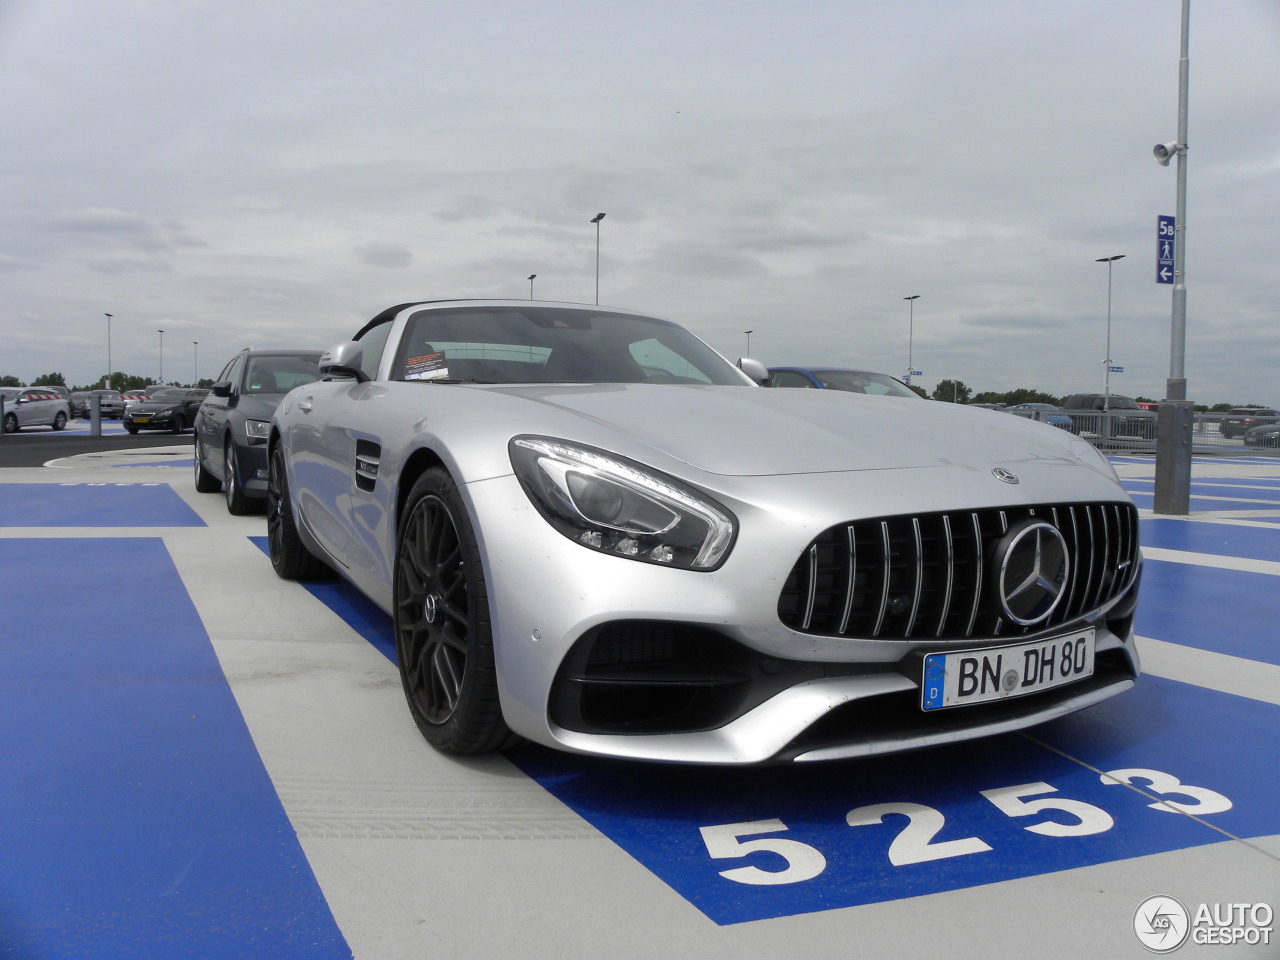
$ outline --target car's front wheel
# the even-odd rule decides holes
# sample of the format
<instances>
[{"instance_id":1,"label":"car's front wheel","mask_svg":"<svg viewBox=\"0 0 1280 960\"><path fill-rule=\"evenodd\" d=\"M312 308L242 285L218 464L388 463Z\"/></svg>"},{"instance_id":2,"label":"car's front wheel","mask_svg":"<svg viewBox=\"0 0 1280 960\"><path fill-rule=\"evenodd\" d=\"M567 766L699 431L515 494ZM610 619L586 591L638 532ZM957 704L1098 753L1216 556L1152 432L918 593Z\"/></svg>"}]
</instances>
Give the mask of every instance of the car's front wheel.
<instances>
[{"instance_id":1,"label":"car's front wheel","mask_svg":"<svg viewBox=\"0 0 1280 960\"><path fill-rule=\"evenodd\" d=\"M55 416L52 426L55 431L61 431L66 427L68 419L67 415L63 412L59 411Z\"/></svg>"},{"instance_id":2,"label":"car's front wheel","mask_svg":"<svg viewBox=\"0 0 1280 960\"><path fill-rule=\"evenodd\" d=\"M206 469L202 461L203 453L203 447L197 438L193 445L194 467L194 481L196 491L200 493L216 493L220 488L220 481L210 472Z\"/></svg>"},{"instance_id":3,"label":"car's front wheel","mask_svg":"<svg viewBox=\"0 0 1280 960\"><path fill-rule=\"evenodd\" d=\"M246 496L240 483L234 442L228 439L224 449L224 478L223 485L228 512L233 515L240 516L254 512L254 502Z\"/></svg>"},{"instance_id":4,"label":"car's front wheel","mask_svg":"<svg viewBox=\"0 0 1280 960\"><path fill-rule=\"evenodd\" d=\"M267 525L269 553L273 568L280 578L293 580L313 579L325 571L325 564L311 553L298 535L290 499L283 451L278 447L272 452L269 462L267 506Z\"/></svg>"},{"instance_id":5,"label":"car's front wheel","mask_svg":"<svg viewBox=\"0 0 1280 960\"><path fill-rule=\"evenodd\" d=\"M400 673L410 712L425 738L442 751L464 754L492 751L518 742L503 720L499 699L486 582L471 522L455 484L443 468L429 469L411 489L400 523L395 576L394 625Z\"/></svg>"}]
</instances>

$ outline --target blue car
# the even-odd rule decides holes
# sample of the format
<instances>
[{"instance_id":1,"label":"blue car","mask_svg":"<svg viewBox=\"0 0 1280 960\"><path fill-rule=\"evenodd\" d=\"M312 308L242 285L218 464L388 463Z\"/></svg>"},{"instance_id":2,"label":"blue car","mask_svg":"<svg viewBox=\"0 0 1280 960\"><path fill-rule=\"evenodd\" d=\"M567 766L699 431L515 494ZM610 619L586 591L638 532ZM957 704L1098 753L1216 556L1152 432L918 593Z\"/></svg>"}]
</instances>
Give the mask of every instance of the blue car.
<instances>
[{"instance_id":1,"label":"blue car","mask_svg":"<svg viewBox=\"0 0 1280 960\"><path fill-rule=\"evenodd\" d=\"M770 375L764 386L778 388L807 388L830 389L856 393L921 399L919 395L898 379L886 374L859 370L832 368L787 366L768 368Z\"/></svg>"}]
</instances>

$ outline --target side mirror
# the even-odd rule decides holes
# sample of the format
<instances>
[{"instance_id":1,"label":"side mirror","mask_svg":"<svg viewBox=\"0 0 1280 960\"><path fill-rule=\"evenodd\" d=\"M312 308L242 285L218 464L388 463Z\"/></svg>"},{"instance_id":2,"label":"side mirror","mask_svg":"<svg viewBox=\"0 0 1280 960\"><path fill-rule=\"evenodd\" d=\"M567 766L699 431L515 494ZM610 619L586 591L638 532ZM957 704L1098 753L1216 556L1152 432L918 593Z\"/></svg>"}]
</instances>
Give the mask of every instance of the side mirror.
<instances>
[{"instance_id":1,"label":"side mirror","mask_svg":"<svg viewBox=\"0 0 1280 960\"><path fill-rule=\"evenodd\" d=\"M322 379L346 378L351 377L362 383L370 378L361 369L363 357L363 344L357 341L345 341L333 347L322 355L319 362L319 371Z\"/></svg>"},{"instance_id":2,"label":"side mirror","mask_svg":"<svg viewBox=\"0 0 1280 960\"><path fill-rule=\"evenodd\" d=\"M750 378L757 384L762 384L770 377L767 369L763 363L753 358L740 358L737 364L740 370Z\"/></svg>"},{"instance_id":3,"label":"side mirror","mask_svg":"<svg viewBox=\"0 0 1280 960\"><path fill-rule=\"evenodd\" d=\"M232 392L232 383L229 381L220 381L212 385L210 389L211 394L217 397L224 398L230 397Z\"/></svg>"}]
</instances>

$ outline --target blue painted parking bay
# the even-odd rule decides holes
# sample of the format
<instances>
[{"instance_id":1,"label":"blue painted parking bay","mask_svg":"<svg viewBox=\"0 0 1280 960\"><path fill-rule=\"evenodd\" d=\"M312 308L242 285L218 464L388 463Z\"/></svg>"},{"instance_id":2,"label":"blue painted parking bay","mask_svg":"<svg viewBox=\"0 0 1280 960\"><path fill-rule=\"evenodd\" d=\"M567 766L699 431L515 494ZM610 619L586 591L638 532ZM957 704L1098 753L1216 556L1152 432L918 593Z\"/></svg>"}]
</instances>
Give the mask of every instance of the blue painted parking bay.
<instances>
[{"instance_id":1,"label":"blue painted parking bay","mask_svg":"<svg viewBox=\"0 0 1280 960\"><path fill-rule=\"evenodd\" d=\"M1148 895L1280 903L1280 705L1275 697L1237 695L1198 671L1201 663L1277 679L1275 565L1280 549L1262 505L1214 496L1214 506L1252 520L1142 519L1146 564L1137 632L1162 642L1156 654L1192 657L1182 673L1147 672L1132 691L1079 714L1017 734L879 759L758 769L668 767L584 758L528 746L482 760L444 758L423 744L403 706L387 617L339 580L282 584L263 555L262 518L228 518L220 496L195 497L188 472L155 460L134 473L97 469L104 482L0 484L0 574L0 934L0 957L28 960L121 957L283 958L592 957L892 956L904 960L1015 955L1041 958L1146 956L1131 932L1135 908ZM1267 487L1267 477L1221 477L1214 469L1212 487ZM1270 953L1228 948L1225 958L1276 956ZM1255 488L1228 497L1267 498Z\"/></svg>"},{"instance_id":2,"label":"blue painted parking bay","mask_svg":"<svg viewBox=\"0 0 1280 960\"><path fill-rule=\"evenodd\" d=\"M0 879L0 955L23 959L207 957L337 958L350 956L246 729L202 626L162 543L155 539L10 539L0 559L0 581L23 588L0 591ZM112 569L127 570L129 581L147 585L142 591L121 590ZM67 583L78 584L75 603L68 603Z\"/></svg>"}]
</instances>

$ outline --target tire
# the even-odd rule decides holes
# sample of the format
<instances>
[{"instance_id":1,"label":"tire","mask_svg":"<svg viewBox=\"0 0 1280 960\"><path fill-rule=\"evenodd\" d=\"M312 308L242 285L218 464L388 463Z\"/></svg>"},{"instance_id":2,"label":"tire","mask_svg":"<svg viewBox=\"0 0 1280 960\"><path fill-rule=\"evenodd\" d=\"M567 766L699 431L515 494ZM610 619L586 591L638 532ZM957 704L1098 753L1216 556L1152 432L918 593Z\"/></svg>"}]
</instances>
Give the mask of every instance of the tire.
<instances>
[{"instance_id":1,"label":"tire","mask_svg":"<svg viewBox=\"0 0 1280 960\"><path fill-rule=\"evenodd\" d=\"M3 433L17 433L21 429L16 414L12 413L8 413L4 415L3 426Z\"/></svg>"},{"instance_id":2,"label":"tire","mask_svg":"<svg viewBox=\"0 0 1280 960\"><path fill-rule=\"evenodd\" d=\"M424 737L437 748L447 753L472 754L502 749L519 742L503 720L499 699L486 583L472 526L457 488L443 468L435 467L423 474L411 490L401 518L395 566L394 627L400 675L410 712Z\"/></svg>"},{"instance_id":3,"label":"tire","mask_svg":"<svg viewBox=\"0 0 1280 960\"><path fill-rule=\"evenodd\" d=\"M309 550L298 535L290 501L283 454L278 447L272 452L269 462L267 508L267 528L270 559L276 574L283 579L292 580L315 579L328 571L326 565Z\"/></svg>"},{"instance_id":4,"label":"tire","mask_svg":"<svg viewBox=\"0 0 1280 960\"><path fill-rule=\"evenodd\" d=\"M202 448L197 438L194 444L194 481L196 491L200 493L214 493L219 491L221 487L220 481L203 466L202 459Z\"/></svg>"},{"instance_id":5,"label":"tire","mask_svg":"<svg viewBox=\"0 0 1280 960\"><path fill-rule=\"evenodd\" d=\"M54 431L62 431L67 426L68 418L65 413L60 411L55 416L52 426Z\"/></svg>"},{"instance_id":6,"label":"tire","mask_svg":"<svg viewBox=\"0 0 1280 960\"><path fill-rule=\"evenodd\" d=\"M139 433L139 428L135 426L131 425L127 425L125 428L130 435L135 435Z\"/></svg>"},{"instance_id":7,"label":"tire","mask_svg":"<svg viewBox=\"0 0 1280 960\"><path fill-rule=\"evenodd\" d=\"M248 515L255 512L256 504L244 494L238 475L234 443L229 439L224 446L224 478L223 485L228 513L238 516Z\"/></svg>"}]
</instances>

